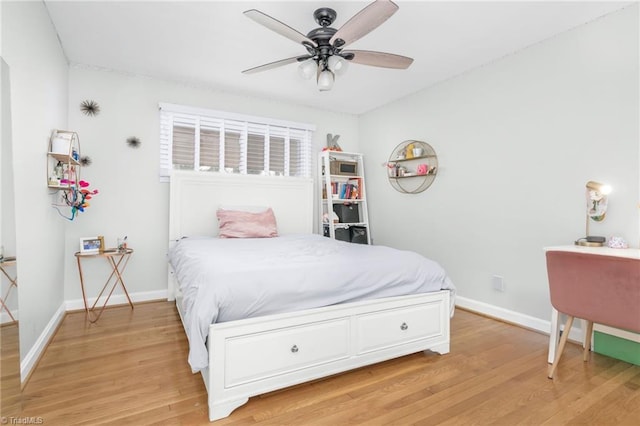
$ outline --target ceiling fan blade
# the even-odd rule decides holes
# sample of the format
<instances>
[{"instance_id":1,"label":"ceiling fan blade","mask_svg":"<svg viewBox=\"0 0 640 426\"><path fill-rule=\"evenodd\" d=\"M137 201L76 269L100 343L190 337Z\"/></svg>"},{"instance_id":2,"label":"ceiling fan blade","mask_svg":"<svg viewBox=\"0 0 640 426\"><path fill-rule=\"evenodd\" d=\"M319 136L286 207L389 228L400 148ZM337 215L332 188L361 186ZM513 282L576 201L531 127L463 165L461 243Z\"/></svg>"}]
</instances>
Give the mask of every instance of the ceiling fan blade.
<instances>
[{"instance_id":1,"label":"ceiling fan blade","mask_svg":"<svg viewBox=\"0 0 640 426\"><path fill-rule=\"evenodd\" d=\"M342 54L345 55L353 54L353 58L349 62L365 65L387 68L400 69L407 69L413 62L413 58L399 55L375 51L353 50L343 51Z\"/></svg>"},{"instance_id":2,"label":"ceiling fan blade","mask_svg":"<svg viewBox=\"0 0 640 426\"><path fill-rule=\"evenodd\" d=\"M330 43L334 45L335 41L339 39L345 41L338 47L353 43L376 28L384 22L397 11L399 7L390 0L376 0L361 10L342 26L330 39Z\"/></svg>"},{"instance_id":3,"label":"ceiling fan blade","mask_svg":"<svg viewBox=\"0 0 640 426\"><path fill-rule=\"evenodd\" d=\"M308 37L280 21L255 9L244 11L245 16L249 17L256 22L281 35L297 43L301 43L305 42L317 48L317 43L310 39Z\"/></svg>"},{"instance_id":4,"label":"ceiling fan blade","mask_svg":"<svg viewBox=\"0 0 640 426\"><path fill-rule=\"evenodd\" d=\"M276 61L251 68L242 71L243 74L251 74L264 71L273 69L282 66L289 64L294 63L310 58L305 56L298 56Z\"/></svg>"}]
</instances>

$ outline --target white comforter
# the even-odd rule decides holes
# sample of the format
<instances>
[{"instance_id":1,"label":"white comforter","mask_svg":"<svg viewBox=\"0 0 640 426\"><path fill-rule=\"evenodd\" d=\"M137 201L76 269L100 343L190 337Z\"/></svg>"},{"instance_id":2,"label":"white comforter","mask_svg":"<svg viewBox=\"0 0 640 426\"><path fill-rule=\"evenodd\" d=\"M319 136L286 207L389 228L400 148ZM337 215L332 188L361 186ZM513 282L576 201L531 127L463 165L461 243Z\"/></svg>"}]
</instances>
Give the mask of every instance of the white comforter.
<instances>
[{"instance_id":1,"label":"white comforter","mask_svg":"<svg viewBox=\"0 0 640 426\"><path fill-rule=\"evenodd\" d=\"M183 297L183 311L186 332L190 343L189 362L194 373L205 368L208 363L206 341L210 324L277 313L289 312L362 300L429 292L450 289L452 314L455 288L441 266L417 253L385 247L346 243L317 235L292 235L273 238L249 239L188 238L180 239L169 251L169 261L175 272Z\"/></svg>"}]
</instances>

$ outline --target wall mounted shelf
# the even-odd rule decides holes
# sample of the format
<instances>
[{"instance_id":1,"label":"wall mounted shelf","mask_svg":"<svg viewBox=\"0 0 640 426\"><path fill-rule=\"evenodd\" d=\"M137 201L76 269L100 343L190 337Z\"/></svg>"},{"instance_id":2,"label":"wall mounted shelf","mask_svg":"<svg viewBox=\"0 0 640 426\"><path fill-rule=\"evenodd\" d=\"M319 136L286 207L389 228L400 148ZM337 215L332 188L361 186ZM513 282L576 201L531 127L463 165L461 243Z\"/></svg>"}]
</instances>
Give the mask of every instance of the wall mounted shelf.
<instances>
[{"instance_id":1,"label":"wall mounted shelf","mask_svg":"<svg viewBox=\"0 0 640 426\"><path fill-rule=\"evenodd\" d=\"M77 132L62 130L54 130L49 139L49 143L47 155L47 184L48 188L58 190L68 190L76 187L77 183L80 179L81 163L79 162L80 156L80 144ZM59 163L63 169L56 174L56 167ZM64 179L68 180L65 184Z\"/></svg>"},{"instance_id":2,"label":"wall mounted shelf","mask_svg":"<svg viewBox=\"0 0 640 426\"><path fill-rule=\"evenodd\" d=\"M432 185L438 170L438 159L434 149L428 143L414 140L406 140L395 147L391 154L387 163L388 177L389 181L393 188L402 193L414 194L422 192Z\"/></svg>"}]
</instances>

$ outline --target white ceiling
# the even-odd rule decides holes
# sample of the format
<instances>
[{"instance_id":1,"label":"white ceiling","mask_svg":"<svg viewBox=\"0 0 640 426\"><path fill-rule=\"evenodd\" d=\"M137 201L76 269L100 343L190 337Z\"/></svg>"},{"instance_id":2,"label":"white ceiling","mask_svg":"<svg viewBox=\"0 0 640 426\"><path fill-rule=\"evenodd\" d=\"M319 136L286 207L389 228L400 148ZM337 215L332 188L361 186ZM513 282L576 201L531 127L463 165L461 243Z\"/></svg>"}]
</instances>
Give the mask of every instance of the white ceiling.
<instances>
[{"instance_id":1,"label":"white ceiling","mask_svg":"<svg viewBox=\"0 0 640 426\"><path fill-rule=\"evenodd\" d=\"M253 75L240 74L242 70L266 63L307 53L303 47L245 17L243 11L255 8L283 22L304 34L317 27L312 12L319 7L332 7L338 14L334 27L339 28L352 16L367 5L370 1L203 1L195 2L173 1L72 1L44 0L71 64L83 64L136 74L191 83L228 91L286 101L339 112L359 114L490 62L623 7L630 2L543 2L458 2L396 1L400 8L387 22L348 47L355 49L383 51L413 57L415 61L408 70L392 70L352 64L345 75L338 77L332 92L318 92L314 81L300 79L296 63Z\"/></svg>"}]
</instances>

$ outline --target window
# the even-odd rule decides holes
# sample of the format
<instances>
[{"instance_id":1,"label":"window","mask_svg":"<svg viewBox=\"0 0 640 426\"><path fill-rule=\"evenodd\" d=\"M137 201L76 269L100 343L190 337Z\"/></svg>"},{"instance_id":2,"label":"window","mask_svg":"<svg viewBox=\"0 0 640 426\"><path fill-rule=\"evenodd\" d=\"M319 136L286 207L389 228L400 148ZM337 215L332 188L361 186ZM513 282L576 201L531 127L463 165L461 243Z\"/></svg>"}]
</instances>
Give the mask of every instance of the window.
<instances>
[{"instance_id":1,"label":"window","mask_svg":"<svg viewBox=\"0 0 640 426\"><path fill-rule=\"evenodd\" d=\"M160 104L160 181L168 181L171 169L208 171L247 174L311 177L311 136L314 126L310 125L249 116L169 104Z\"/></svg>"}]
</instances>

